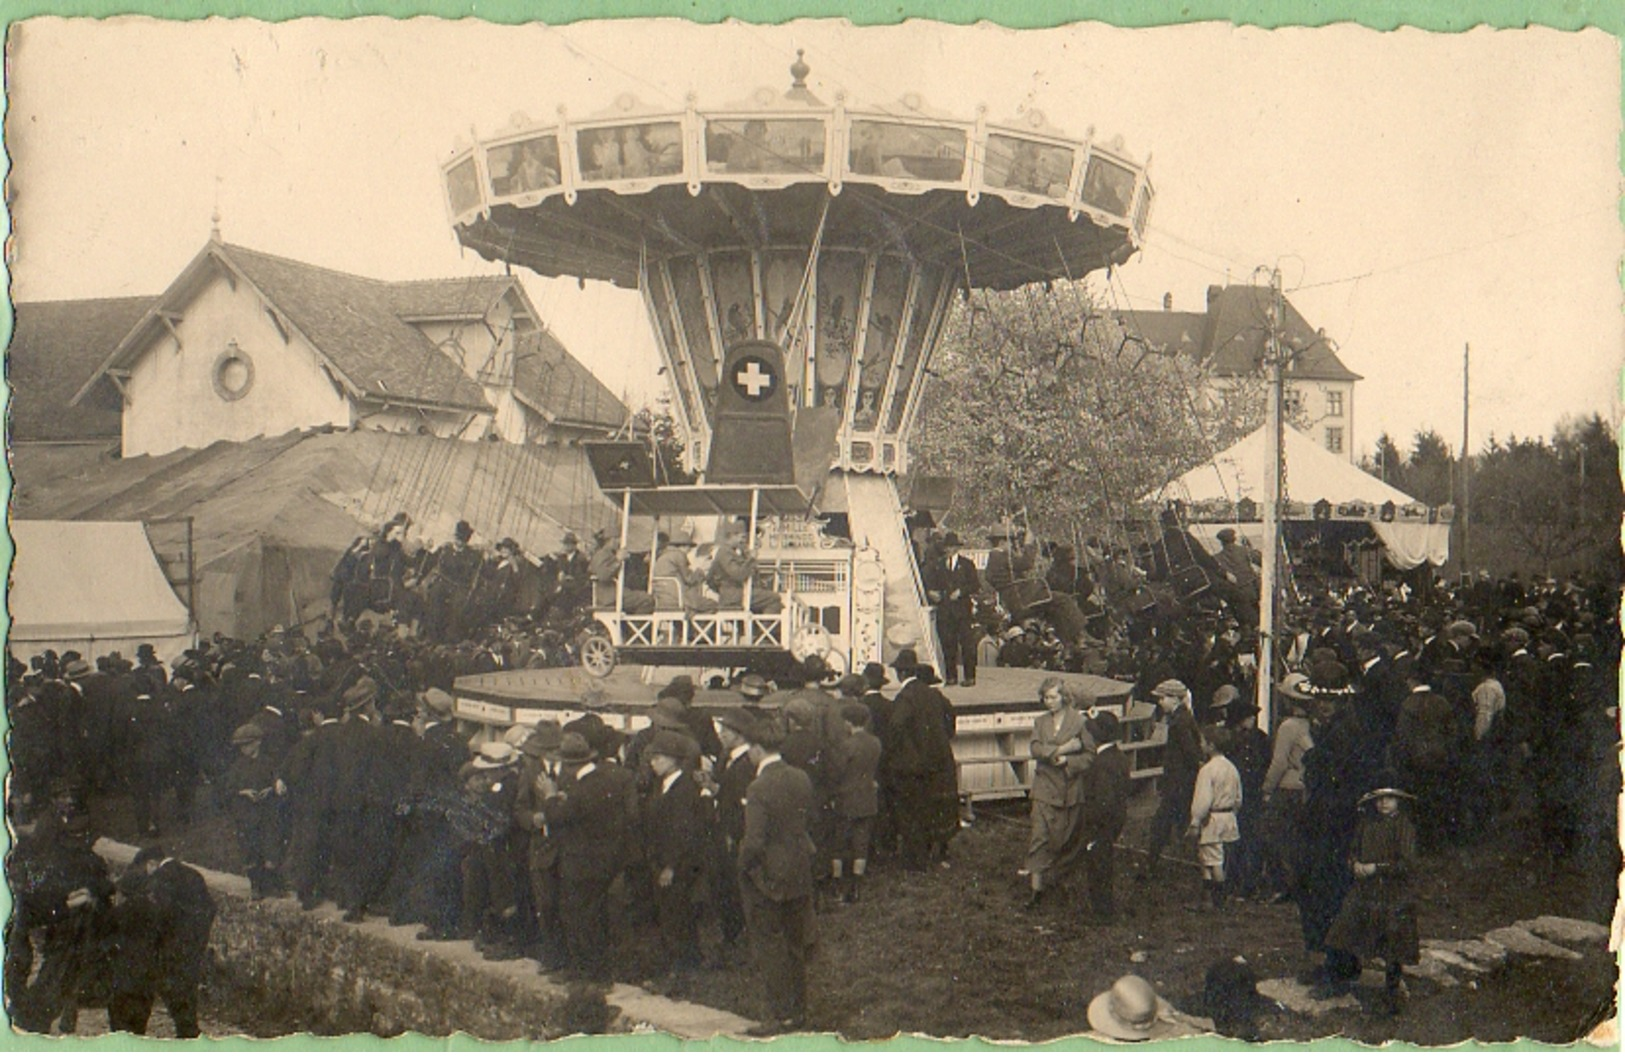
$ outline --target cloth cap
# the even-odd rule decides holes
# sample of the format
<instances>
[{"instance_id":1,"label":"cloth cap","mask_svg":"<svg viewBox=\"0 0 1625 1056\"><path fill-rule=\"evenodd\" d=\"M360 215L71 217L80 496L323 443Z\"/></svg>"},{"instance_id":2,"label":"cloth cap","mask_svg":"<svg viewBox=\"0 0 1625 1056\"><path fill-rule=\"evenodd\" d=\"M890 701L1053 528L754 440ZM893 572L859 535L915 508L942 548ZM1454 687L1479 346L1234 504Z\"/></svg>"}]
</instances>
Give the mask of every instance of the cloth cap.
<instances>
[{"instance_id":1,"label":"cloth cap","mask_svg":"<svg viewBox=\"0 0 1625 1056\"><path fill-rule=\"evenodd\" d=\"M657 731L651 739L646 750L650 754L658 754L682 762L690 759L696 746L692 739L673 729L662 729Z\"/></svg>"},{"instance_id":2,"label":"cloth cap","mask_svg":"<svg viewBox=\"0 0 1625 1056\"><path fill-rule=\"evenodd\" d=\"M855 726L866 726L870 720L870 712L868 707L859 701L853 701L841 706L840 714L843 721Z\"/></svg>"},{"instance_id":3,"label":"cloth cap","mask_svg":"<svg viewBox=\"0 0 1625 1056\"><path fill-rule=\"evenodd\" d=\"M755 721L749 713L740 707L728 707L721 710L715 717L715 722L720 726L725 727L744 737L748 738L751 728Z\"/></svg>"},{"instance_id":4,"label":"cloth cap","mask_svg":"<svg viewBox=\"0 0 1625 1056\"><path fill-rule=\"evenodd\" d=\"M264 737L264 729L253 723L246 723L234 729L231 739L232 746L240 746L252 743L260 743Z\"/></svg>"},{"instance_id":5,"label":"cloth cap","mask_svg":"<svg viewBox=\"0 0 1625 1056\"><path fill-rule=\"evenodd\" d=\"M515 748L507 742L498 740L485 742L479 746L477 755L473 762L473 766L478 769L494 769L509 765L517 760L518 754Z\"/></svg>"},{"instance_id":6,"label":"cloth cap","mask_svg":"<svg viewBox=\"0 0 1625 1056\"><path fill-rule=\"evenodd\" d=\"M559 761L566 763L583 763L597 758L597 753L589 744L585 736L577 731L563 732L558 752Z\"/></svg>"},{"instance_id":7,"label":"cloth cap","mask_svg":"<svg viewBox=\"0 0 1625 1056\"><path fill-rule=\"evenodd\" d=\"M851 697L860 697L868 690L868 684L862 675L849 674L841 677L837 684L837 691L844 696Z\"/></svg>"},{"instance_id":8,"label":"cloth cap","mask_svg":"<svg viewBox=\"0 0 1625 1056\"><path fill-rule=\"evenodd\" d=\"M1189 691L1185 684L1179 680L1170 678L1159 683L1153 690L1152 695L1156 697L1184 697Z\"/></svg>"},{"instance_id":9,"label":"cloth cap","mask_svg":"<svg viewBox=\"0 0 1625 1056\"><path fill-rule=\"evenodd\" d=\"M419 694L419 698L428 710L438 715L447 716L453 713L455 706L455 700L449 693L438 688L432 687Z\"/></svg>"},{"instance_id":10,"label":"cloth cap","mask_svg":"<svg viewBox=\"0 0 1625 1056\"><path fill-rule=\"evenodd\" d=\"M1477 627L1469 620L1458 620L1451 623L1446 627L1445 632L1448 636L1454 637L1460 635L1473 636L1477 635Z\"/></svg>"},{"instance_id":11,"label":"cloth cap","mask_svg":"<svg viewBox=\"0 0 1625 1056\"><path fill-rule=\"evenodd\" d=\"M1234 685L1224 684L1215 692L1211 704L1212 710L1224 710L1240 699L1240 692Z\"/></svg>"},{"instance_id":12,"label":"cloth cap","mask_svg":"<svg viewBox=\"0 0 1625 1056\"><path fill-rule=\"evenodd\" d=\"M755 674L746 674L739 684L738 690L743 696L753 699L759 699L766 696L769 691L768 684L762 676Z\"/></svg>"},{"instance_id":13,"label":"cloth cap","mask_svg":"<svg viewBox=\"0 0 1625 1056\"><path fill-rule=\"evenodd\" d=\"M370 677L364 676L342 695L341 702L346 711L359 709L376 700L378 693L378 684Z\"/></svg>"}]
</instances>

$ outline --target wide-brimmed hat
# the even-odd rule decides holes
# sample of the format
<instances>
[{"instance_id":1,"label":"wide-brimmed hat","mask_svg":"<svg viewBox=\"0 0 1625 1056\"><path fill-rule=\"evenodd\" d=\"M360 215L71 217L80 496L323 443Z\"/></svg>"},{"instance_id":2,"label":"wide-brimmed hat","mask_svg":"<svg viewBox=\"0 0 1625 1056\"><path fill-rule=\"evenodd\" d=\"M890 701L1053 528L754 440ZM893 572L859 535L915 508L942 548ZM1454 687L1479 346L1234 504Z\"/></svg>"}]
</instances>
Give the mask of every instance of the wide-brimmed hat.
<instances>
[{"instance_id":1,"label":"wide-brimmed hat","mask_svg":"<svg viewBox=\"0 0 1625 1056\"><path fill-rule=\"evenodd\" d=\"M473 761L474 768L484 770L495 769L511 765L517 761L519 753L514 746L504 741L487 741L478 747L478 753Z\"/></svg>"},{"instance_id":2,"label":"wide-brimmed hat","mask_svg":"<svg viewBox=\"0 0 1625 1056\"><path fill-rule=\"evenodd\" d=\"M869 688L877 689L890 683L890 678L886 675L884 666L878 662L869 662L864 665L861 674Z\"/></svg>"},{"instance_id":3,"label":"wide-brimmed hat","mask_svg":"<svg viewBox=\"0 0 1625 1056\"><path fill-rule=\"evenodd\" d=\"M587 738L577 731L563 732L557 754L561 763L585 763L597 758L598 754L588 742Z\"/></svg>"},{"instance_id":4,"label":"wide-brimmed hat","mask_svg":"<svg viewBox=\"0 0 1625 1056\"><path fill-rule=\"evenodd\" d=\"M1301 673L1295 672L1286 676L1276 688L1280 694L1290 699L1301 701L1310 701L1314 699L1308 675Z\"/></svg>"},{"instance_id":5,"label":"wide-brimmed hat","mask_svg":"<svg viewBox=\"0 0 1625 1056\"><path fill-rule=\"evenodd\" d=\"M82 659L78 659L67 664L63 672L64 679L71 680L86 677L94 672L93 665Z\"/></svg>"},{"instance_id":6,"label":"wide-brimmed hat","mask_svg":"<svg viewBox=\"0 0 1625 1056\"><path fill-rule=\"evenodd\" d=\"M918 655L913 648L905 648L900 650L891 665L894 670L904 677L913 672L919 665Z\"/></svg>"},{"instance_id":7,"label":"wide-brimmed hat","mask_svg":"<svg viewBox=\"0 0 1625 1056\"><path fill-rule=\"evenodd\" d=\"M1111 988L1096 995L1088 1007L1087 1018L1092 1029L1112 1039L1126 1041L1141 1041L1168 1036L1178 1028L1162 1018L1171 1012L1171 1006L1157 994L1149 982L1136 975L1126 975L1115 981Z\"/></svg>"},{"instance_id":8,"label":"wide-brimmed hat","mask_svg":"<svg viewBox=\"0 0 1625 1056\"><path fill-rule=\"evenodd\" d=\"M1393 796L1409 800L1415 800L1415 796L1398 787L1398 776L1392 769L1384 769L1377 777L1374 783L1376 786L1359 798L1358 805L1363 805L1368 802L1384 796Z\"/></svg>"}]
</instances>

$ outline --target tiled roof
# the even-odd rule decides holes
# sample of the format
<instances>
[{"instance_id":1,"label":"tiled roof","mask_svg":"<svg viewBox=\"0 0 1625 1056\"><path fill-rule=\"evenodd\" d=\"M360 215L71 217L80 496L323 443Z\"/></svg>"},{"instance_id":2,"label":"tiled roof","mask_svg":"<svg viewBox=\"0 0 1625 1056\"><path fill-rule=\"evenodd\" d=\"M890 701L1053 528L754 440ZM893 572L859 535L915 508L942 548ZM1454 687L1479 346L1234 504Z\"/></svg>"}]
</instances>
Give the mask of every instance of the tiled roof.
<instances>
[{"instance_id":1,"label":"tiled roof","mask_svg":"<svg viewBox=\"0 0 1625 1056\"><path fill-rule=\"evenodd\" d=\"M584 424L614 429L624 424L628 413L626 406L583 364L566 350L552 334L544 329L519 336L514 365L514 386L519 395L554 419L569 424Z\"/></svg>"},{"instance_id":2,"label":"tiled roof","mask_svg":"<svg viewBox=\"0 0 1625 1056\"><path fill-rule=\"evenodd\" d=\"M517 280L509 276L474 276L465 278L404 281L388 283L395 315L407 319L439 319L478 318L507 291L518 286Z\"/></svg>"},{"instance_id":3,"label":"tiled roof","mask_svg":"<svg viewBox=\"0 0 1625 1056\"><path fill-rule=\"evenodd\" d=\"M1267 287L1246 285L1209 288L1207 313L1139 311L1124 313L1124 326L1131 335L1139 333L1158 351L1195 355L1214 376L1237 376L1259 372L1267 341L1267 312L1272 291ZM1302 379L1354 381L1361 377L1347 368L1335 352L1289 301L1284 301L1283 338L1289 346L1304 350L1292 360L1287 373Z\"/></svg>"},{"instance_id":4,"label":"tiled roof","mask_svg":"<svg viewBox=\"0 0 1625 1056\"><path fill-rule=\"evenodd\" d=\"M436 285L461 286L469 297L462 303L472 306L483 293L484 279L451 280L447 283L399 284L364 278L232 245L220 245L219 249L316 347L352 383L369 396L484 410L490 408L480 387L422 333L396 314L409 299L401 290L420 286L435 293L442 307L459 303Z\"/></svg>"},{"instance_id":5,"label":"tiled roof","mask_svg":"<svg viewBox=\"0 0 1625 1056\"><path fill-rule=\"evenodd\" d=\"M155 301L154 296L104 299L22 302L14 304L15 325L6 361L7 379L11 388L10 437L14 442L117 440L121 433L122 398L109 381L96 386L74 407L70 402Z\"/></svg>"}]
</instances>

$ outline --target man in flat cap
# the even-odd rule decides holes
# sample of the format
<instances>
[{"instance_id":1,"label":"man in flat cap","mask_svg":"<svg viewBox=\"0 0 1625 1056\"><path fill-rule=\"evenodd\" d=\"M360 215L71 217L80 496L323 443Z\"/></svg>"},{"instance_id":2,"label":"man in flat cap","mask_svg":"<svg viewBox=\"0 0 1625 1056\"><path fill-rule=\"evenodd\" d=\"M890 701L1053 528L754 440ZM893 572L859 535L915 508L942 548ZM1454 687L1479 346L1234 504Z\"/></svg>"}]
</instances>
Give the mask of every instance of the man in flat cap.
<instances>
[{"instance_id":1,"label":"man in flat cap","mask_svg":"<svg viewBox=\"0 0 1625 1056\"><path fill-rule=\"evenodd\" d=\"M258 725L250 722L237 728L230 739L238 757L214 784L216 801L232 820L251 887L251 898L257 900L282 893L283 885L278 870L285 840L284 803L275 794L276 764L263 750L264 733Z\"/></svg>"},{"instance_id":2,"label":"man in flat cap","mask_svg":"<svg viewBox=\"0 0 1625 1056\"><path fill-rule=\"evenodd\" d=\"M1172 838L1184 832L1188 824L1197 773L1205 760L1200 734L1192 709L1190 692L1183 683L1175 679L1166 679L1155 687L1153 693L1161 718L1167 725L1167 739L1163 754L1163 774L1159 781L1159 805L1151 821L1145 877L1154 877L1163 851Z\"/></svg>"}]
</instances>

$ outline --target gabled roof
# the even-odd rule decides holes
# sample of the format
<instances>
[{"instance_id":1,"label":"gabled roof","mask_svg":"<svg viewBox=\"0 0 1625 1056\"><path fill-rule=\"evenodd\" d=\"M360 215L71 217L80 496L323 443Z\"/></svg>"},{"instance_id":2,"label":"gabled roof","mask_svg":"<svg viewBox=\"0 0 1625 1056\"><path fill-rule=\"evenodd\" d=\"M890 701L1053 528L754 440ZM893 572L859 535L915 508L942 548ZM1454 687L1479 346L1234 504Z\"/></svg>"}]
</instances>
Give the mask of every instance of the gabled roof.
<instances>
[{"instance_id":1,"label":"gabled roof","mask_svg":"<svg viewBox=\"0 0 1625 1056\"><path fill-rule=\"evenodd\" d=\"M510 290L521 289L517 280L509 275L405 281L389 283L393 313L399 317L408 320L470 320L482 318L493 304Z\"/></svg>"},{"instance_id":2,"label":"gabled roof","mask_svg":"<svg viewBox=\"0 0 1625 1056\"><path fill-rule=\"evenodd\" d=\"M100 299L24 302L14 304L14 329L7 355L7 379L11 388L10 435L13 442L117 440L121 434L122 396L109 382L91 388L86 398L70 408L74 396L96 376L101 365L157 299L152 296Z\"/></svg>"},{"instance_id":3,"label":"gabled roof","mask_svg":"<svg viewBox=\"0 0 1625 1056\"><path fill-rule=\"evenodd\" d=\"M397 288L418 285L390 283L361 277L211 240L120 342L96 372L91 381L109 370L129 366L151 333L165 325L160 312L181 312L215 268L224 268L234 280L247 279L283 321L308 340L338 383L356 397L467 410L491 410L480 386L463 373L459 365L432 344L423 333L396 314L399 305L412 299ZM461 280L471 293L469 303L483 294L481 278ZM91 384L87 382L74 398L83 400ZM447 303L436 289L437 308Z\"/></svg>"},{"instance_id":4,"label":"gabled roof","mask_svg":"<svg viewBox=\"0 0 1625 1056\"><path fill-rule=\"evenodd\" d=\"M614 430L624 424L628 415L627 407L584 365L567 351L553 335L544 329L518 336L514 363L514 390L520 399L552 420L565 424L596 426Z\"/></svg>"},{"instance_id":5,"label":"gabled roof","mask_svg":"<svg viewBox=\"0 0 1625 1056\"><path fill-rule=\"evenodd\" d=\"M1216 377L1252 375L1260 371L1267 342L1267 315L1272 292L1269 287L1247 285L1208 288L1208 309L1205 313L1140 311L1124 313L1124 322L1130 334L1141 334L1156 351L1197 356L1200 363ZM1290 347L1304 350L1290 362L1286 372L1290 377L1313 380L1356 381L1362 377L1345 366L1334 350L1288 300L1284 302L1283 338Z\"/></svg>"}]
</instances>

